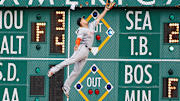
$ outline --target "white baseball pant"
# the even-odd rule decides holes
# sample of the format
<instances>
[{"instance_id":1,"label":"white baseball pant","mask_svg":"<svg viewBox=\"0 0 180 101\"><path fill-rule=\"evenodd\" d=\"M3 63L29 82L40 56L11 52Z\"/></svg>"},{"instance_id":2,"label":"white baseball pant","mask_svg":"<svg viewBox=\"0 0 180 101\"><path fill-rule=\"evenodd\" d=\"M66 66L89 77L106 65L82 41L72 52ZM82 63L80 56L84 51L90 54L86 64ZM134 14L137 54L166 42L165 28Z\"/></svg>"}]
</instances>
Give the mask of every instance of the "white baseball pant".
<instances>
[{"instance_id":1,"label":"white baseball pant","mask_svg":"<svg viewBox=\"0 0 180 101\"><path fill-rule=\"evenodd\" d=\"M83 44L81 44L78 48L78 50L76 51L74 51L73 55L68 59L65 60L59 64L58 64L50 69L50 72L56 73L58 71L69 65L74 64L75 64L74 67L74 68L69 77L70 78L67 78L64 84L64 86L69 88L70 89L72 83L74 82L81 72L86 62L87 57L88 59L89 49Z\"/></svg>"}]
</instances>

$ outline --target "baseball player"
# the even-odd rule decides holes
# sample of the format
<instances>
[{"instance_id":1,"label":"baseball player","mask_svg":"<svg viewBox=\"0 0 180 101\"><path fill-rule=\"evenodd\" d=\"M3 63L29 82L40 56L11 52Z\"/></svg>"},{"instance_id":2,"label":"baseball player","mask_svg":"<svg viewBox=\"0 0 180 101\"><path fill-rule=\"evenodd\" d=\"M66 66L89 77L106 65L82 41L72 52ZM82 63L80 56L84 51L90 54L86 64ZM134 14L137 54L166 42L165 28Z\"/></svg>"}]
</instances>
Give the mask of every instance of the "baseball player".
<instances>
[{"instance_id":1,"label":"baseball player","mask_svg":"<svg viewBox=\"0 0 180 101\"><path fill-rule=\"evenodd\" d=\"M48 73L49 78L50 77L58 71L69 65L74 64L74 68L69 77L65 82L62 88L63 91L65 95L69 98L69 93L71 85L79 75L81 72L86 62L86 60L91 49L94 39L94 34L95 28L99 23L100 21L110 9L111 8L105 7L104 11L97 17L97 19L90 23L89 23L86 21L84 16L80 18L77 19L77 24L79 27L76 34L77 34L77 38L75 42L74 52L72 56L59 64L58 64L50 69Z\"/></svg>"}]
</instances>

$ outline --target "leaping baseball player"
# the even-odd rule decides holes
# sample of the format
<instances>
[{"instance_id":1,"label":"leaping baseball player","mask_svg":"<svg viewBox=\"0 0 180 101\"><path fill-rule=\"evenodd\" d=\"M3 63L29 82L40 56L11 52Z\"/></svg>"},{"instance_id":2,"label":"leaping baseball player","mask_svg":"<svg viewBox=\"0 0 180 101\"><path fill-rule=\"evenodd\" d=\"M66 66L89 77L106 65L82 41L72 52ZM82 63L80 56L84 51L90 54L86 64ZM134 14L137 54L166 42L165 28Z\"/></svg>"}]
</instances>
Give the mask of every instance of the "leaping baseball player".
<instances>
[{"instance_id":1,"label":"leaping baseball player","mask_svg":"<svg viewBox=\"0 0 180 101\"><path fill-rule=\"evenodd\" d=\"M86 62L86 60L90 51L94 40L94 36L95 28L99 23L100 21L106 14L115 4L116 3L110 3L108 4L107 4L103 11L95 20L90 23L89 23L86 21L84 16L81 17L77 19L77 24L79 27L76 34L77 34L77 38L75 42L74 52L72 56L64 61L51 68L48 73L48 77L50 77L57 72L67 66L75 63L74 68L69 77L70 78L67 78L62 88L63 91L65 95L69 98L69 94L71 85L79 75L81 72Z\"/></svg>"}]
</instances>

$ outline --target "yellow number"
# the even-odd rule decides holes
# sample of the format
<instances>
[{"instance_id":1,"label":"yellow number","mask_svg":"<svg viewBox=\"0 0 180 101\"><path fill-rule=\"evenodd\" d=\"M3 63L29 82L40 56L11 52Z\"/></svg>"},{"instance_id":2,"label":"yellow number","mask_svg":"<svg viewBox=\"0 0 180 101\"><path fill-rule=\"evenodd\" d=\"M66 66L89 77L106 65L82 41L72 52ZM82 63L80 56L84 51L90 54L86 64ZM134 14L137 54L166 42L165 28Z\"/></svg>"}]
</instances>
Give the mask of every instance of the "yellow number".
<instances>
[{"instance_id":1,"label":"yellow number","mask_svg":"<svg viewBox=\"0 0 180 101\"><path fill-rule=\"evenodd\" d=\"M56 15L61 16L62 16L62 19L58 19L57 22L60 24L62 24L62 27L56 27L56 31L57 30L61 31L59 30L65 30L65 11L56 11Z\"/></svg>"},{"instance_id":2,"label":"yellow number","mask_svg":"<svg viewBox=\"0 0 180 101\"><path fill-rule=\"evenodd\" d=\"M173 81L174 82L178 82L178 79L176 78L169 78L168 81L168 97L171 98L171 96L172 90L176 90L176 87L171 85Z\"/></svg>"},{"instance_id":3,"label":"yellow number","mask_svg":"<svg viewBox=\"0 0 180 101\"><path fill-rule=\"evenodd\" d=\"M170 23L169 25L170 29L172 27L176 27L176 31L172 31L169 35L169 43L178 43L179 41L179 23ZM178 36L178 38L176 39L173 38L173 36Z\"/></svg>"},{"instance_id":4,"label":"yellow number","mask_svg":"<svg viewBox=\"0 0 180 101\"><path fill-rule=\"evenodd\" d=\"M44 31L39 28L43 28L41 27L45 28L46 24L47 23L36 23L36 42L39 42L40 40L40 35L43 34L41 35L45 34L45 31Z\"/></svg>"},{"instance_id":5,"label":"yellow number","mask_svg":"<svg viewBox=\"0 0 180 101\"><path fill-rule=\"evenodd\" d=\"M60 46L62 46L62 53L66 52L65 51L65 34L62 34L62 42L59 42L59 37L57 35L55 38L55 45Z\"/></svg>"}]
</instances>

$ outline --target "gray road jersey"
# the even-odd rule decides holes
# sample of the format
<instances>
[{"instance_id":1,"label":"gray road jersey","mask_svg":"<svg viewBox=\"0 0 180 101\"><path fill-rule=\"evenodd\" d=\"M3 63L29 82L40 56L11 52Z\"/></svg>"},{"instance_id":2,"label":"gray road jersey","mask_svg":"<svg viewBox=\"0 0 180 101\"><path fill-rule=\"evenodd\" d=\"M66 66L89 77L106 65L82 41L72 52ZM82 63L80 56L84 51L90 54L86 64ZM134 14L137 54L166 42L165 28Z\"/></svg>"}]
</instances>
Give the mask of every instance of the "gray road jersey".
<instances>
[{"instance_id":1,"label":"gray road jersey","mask_svg":"<svg viewBox=\"0 0 180 101\"><path fill-rule=\"evenodd\" d=\"M94 33L96 24L96 20L94 21L90 23L89 22L88 28L82 27L81 27L78 29L76 35L77 33L77 38L81 38L82 40L81 39L81 44L86 44L89 48L93 46L92 45L94 40Z\"/></svg>"}]
</instances>

